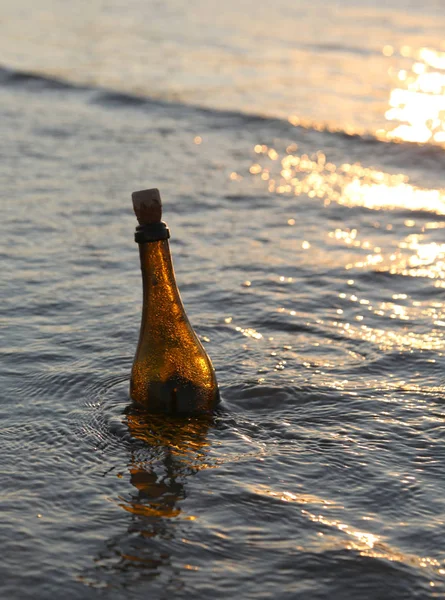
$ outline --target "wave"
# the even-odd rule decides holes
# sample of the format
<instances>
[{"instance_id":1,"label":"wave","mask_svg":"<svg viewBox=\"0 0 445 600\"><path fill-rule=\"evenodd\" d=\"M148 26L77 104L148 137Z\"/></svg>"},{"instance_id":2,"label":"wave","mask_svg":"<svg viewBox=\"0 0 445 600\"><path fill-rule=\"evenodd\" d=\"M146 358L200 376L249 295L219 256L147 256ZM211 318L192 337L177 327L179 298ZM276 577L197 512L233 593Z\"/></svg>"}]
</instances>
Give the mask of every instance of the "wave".
<instances>
[{"instance_id":1,"label":"wave","mask_svg":"<svg viewBox=\"0 0 445 600\"><path fill-rule=\"evenodd\" d=\"M212 129L226 128L238 126L248 127L260 124L263 128L270 129L274 136L281 135L286 138L304 137L305 141L316 142L320 136L324 139L333 138L341 145L341 140L345 140L349 147L356 144L376 157L384 151L388 158L394 158L396 163L414 165L435 169L440 165L442 169L445 152L445 146L437 143L418 143L395 139L391 140L378 137L371 132L350 130L293 116L288 119L267 115L195 105L175 100L135 94L123 91L92 85L77 83L48 74L29 71L24 71L0 65L0 87L15 87L33 92L38 91L62 91L85 94L89 103L116 109L123 108L132 108L137 109L156 108L192 113L203 116L212 115Z\"/></svg>"}]
</instances>

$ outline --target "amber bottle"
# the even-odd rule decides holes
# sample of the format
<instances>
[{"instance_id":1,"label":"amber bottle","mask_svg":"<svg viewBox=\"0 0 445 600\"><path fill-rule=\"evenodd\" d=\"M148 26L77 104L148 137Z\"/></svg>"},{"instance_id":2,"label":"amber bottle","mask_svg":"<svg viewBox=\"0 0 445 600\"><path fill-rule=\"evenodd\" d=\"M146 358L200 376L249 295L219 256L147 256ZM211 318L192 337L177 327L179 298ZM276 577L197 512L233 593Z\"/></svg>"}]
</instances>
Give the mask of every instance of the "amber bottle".
<instances>
[{"instance_id":1,"label":"amber bottle","mask_svg":"<svg viewBox=\"0 0 445 600\"><path fill-rule=\"evenodd\" d=\"M149 412L177 414L209 414L219 402L219 393L214 369L211 361L194 331L186 315L176 283L168 241L169 231L165 223L161 221L162 213L161 199L157 188L132 193L133 205L139 224L134 235L139 247L143 287L143 306L139 340L132 369L130 385L130 395L135 404Z\"/></svg>"}]
</instances>

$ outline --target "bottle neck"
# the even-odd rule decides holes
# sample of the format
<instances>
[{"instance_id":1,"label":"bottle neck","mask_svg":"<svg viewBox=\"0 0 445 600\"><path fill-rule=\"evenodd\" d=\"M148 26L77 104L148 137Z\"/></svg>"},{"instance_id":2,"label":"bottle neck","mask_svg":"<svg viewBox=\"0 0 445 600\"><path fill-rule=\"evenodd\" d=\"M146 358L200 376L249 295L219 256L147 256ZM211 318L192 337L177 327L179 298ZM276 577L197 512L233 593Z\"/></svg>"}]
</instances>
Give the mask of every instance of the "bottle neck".
<instances>
[{"instance_id":1,"label":"bottle neck","mask_svg":"<svg viewBox=\"0 0 445 600\"><path fill-rule=\"evenodd\" d=\"M160 315L165 312L169 313L173 316L178 313L179 309L183 310L182 304L176 282L169 246L168 239L139 244L140 260L142 274L143 290L143 309L144 313L155 311Z\"/></svg>"}]
</instances>

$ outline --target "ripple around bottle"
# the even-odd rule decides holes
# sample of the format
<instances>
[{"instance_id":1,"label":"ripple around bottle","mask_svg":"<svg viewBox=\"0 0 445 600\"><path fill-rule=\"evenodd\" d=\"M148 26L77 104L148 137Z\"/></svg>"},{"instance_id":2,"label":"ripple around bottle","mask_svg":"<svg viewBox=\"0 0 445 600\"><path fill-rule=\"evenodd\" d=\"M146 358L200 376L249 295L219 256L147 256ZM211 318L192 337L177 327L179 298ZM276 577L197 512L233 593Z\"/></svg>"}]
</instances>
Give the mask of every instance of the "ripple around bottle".
<instances>
[{"instance_id":1,"label":"ripple around bottle","mask_svg":"<svg viewBox=\"0 0 445 600\"><path fill-rule=\"evenodd\" d=\"M82 406L71 412L75 424L74 433L76 440L99 453L89 456L88 461L95 460L91 456L100 456L103 452L109 457L115 454L121 456L123 450L129 452L135 461L146 464L155 462L165 456L166 451L182 462L185 469L194 471L209 468L214 468L227 463L245 461L264 455L264 444L255 438L254 431L243 425L243 419L237 422L224 404L211 417L180 417L145 414L132 408L128 394L128 375L110 377L90 384L83 392L87 397ZM232 427L233 422L240 426Z\"/></svg>"},{"instance_id":2,"label":"ripple around bottle","mask_svg":"<svg viewBox=\"0 0 445 600\"><path fill-rule=\"evenodd\" d=\"M84 373L49 372L25 373L21 379L20 386L8 390L8 394L19 399L15 406L13 415L8 413L11 425L3 429L0 441L0 451L12 454L19 450L18 456L25 461L43 447L54 449L65 447L74 441L73 424L70 408L71 399L82 393ZM51 390L51 399L48 401L48 390Z\"/></svg>"},{"instance_id":3,"label":"ripple around bottle","mask_svg":"<svg viewBox=\"0 0 445 600\"><path fill-rule=\"evenodd\" d=\"M86 368L81 361L70 365L69 372L59 367L50 368L43 372L25 374L19 387L8 392L21 399L15 410L14 425L4 430L1 442L6 443L10 451L16 445L24 449L28 443L30 452L33 445L46 444L54 448L65 447L82 439L90 448L106 447L116 439L126 441L125 428L119 426L119 414L123 412L128 403L128 395L126 391L128 375L103 377L90 367ZM51 390L50 399L47 390ZM22 411L26 416L21 417Z\"/></svg>"},{"instance_id":4,"label":"ripple around bottle","mask_svg":"<svg viewBox=\"0 0 445 600\"><path fill-rule=\"evenodd\" d=\"M78 439L91 448L109 453L131 444L131 437L125 422L125 410L129 403L128 388L128 374L120 376L111 376L90 383L84 391L85 399L82 406L75 411L75 432Z\"/></svg>"}]
</instances>

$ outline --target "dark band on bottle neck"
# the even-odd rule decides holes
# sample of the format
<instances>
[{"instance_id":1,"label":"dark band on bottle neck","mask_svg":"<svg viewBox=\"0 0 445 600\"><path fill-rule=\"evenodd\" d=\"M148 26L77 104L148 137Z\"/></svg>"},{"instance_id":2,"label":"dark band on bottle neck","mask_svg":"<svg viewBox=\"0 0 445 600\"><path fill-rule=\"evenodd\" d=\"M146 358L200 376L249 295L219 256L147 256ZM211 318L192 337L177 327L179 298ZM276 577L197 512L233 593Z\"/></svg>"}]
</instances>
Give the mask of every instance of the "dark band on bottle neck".
<instances>
[{"instance_id":1,"label":"dark band on bottle neck","mask_svg":"<svg viewBox=\"0 0 445 600\"><path fill-rule=\"evenodd\" d=\"M140 225L136 228L135 235L135 241L139 244L169 239L170 233L168 228L165 222L157 222L155 223L151 223Z\"/></svg>"}]
</instances>

